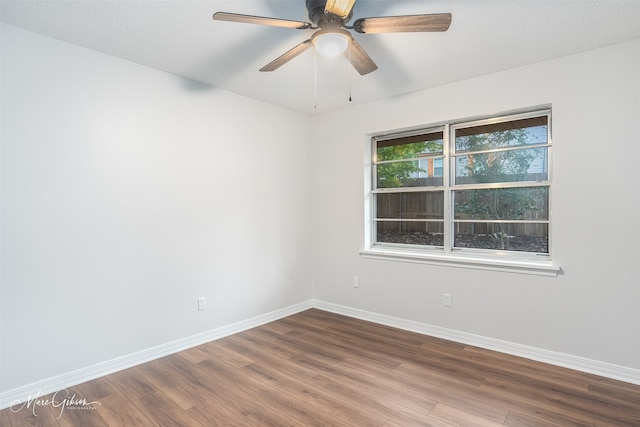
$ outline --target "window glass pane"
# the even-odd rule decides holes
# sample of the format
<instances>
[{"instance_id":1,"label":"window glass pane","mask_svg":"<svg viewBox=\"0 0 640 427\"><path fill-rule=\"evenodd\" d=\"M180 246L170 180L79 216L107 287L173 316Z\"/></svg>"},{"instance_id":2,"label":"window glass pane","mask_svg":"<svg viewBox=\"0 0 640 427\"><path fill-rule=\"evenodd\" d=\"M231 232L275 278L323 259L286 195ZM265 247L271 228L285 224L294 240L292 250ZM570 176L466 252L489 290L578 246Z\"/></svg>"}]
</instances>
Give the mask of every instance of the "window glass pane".
<instances>
[{"instance_id":1,"label":"window glass pane","mask_svg":"<svg viewBox=\"0 0 640 427\"><path fill-rule=\"evenodd\" d=\"M443 158L434 158L433 162L434 174L432 175L439 177L443 176Z\"/></svg>"},{"instance_id":2,"label":"window glass pane","mask_svg":"<svg viewBox=\"0 0 640 427\"><path fill-rule=\"evenodd\" d=\"M422 158L418 160L394 162L376 165L377 188L390 188L411 187L426 186L430 187L443 185L442 169L436 170L433 158ZM435 174L439 171L439 175Z\"/></svg>"},{"instance_id":3,"label":"window glass pane","mask_svg":"<svg viewBox=\"0 0 640 427\"><path fill-rule=\"evenodd\" d=\"M444 243L444 235L443 233L444 227L442 222L423 222L401 221L376 221L376 239L377 243L388 243L437 246L443 247Z\"/></svg>"},{"instance_id":4,"label":"window glass pane","mask_svg":"<svg viewBox=\"0 0 640 427\"><path fill-rule=\"evenodd\" d=\"M548 225L539 223L465 223L455 223L454 247L461 248L488 249L540 253L548 254Z\"/></svg>"},{"instance_id":5,"label":"window glass pane","mask_svg":"<svg viewBox=\"0 0 640 427\"><path fill-rule=\"evenodd\" d=\"M548 213L549 191L548 187L524 187L522 188L507 188L455 191L453 192L454 202L454 218L460 220L548 220Z\"/></svg>"},{"instance_id":6,"label":"window glass pane","mask_svg":"<svg viewBox=\"0 0 640 427\"><path fill-rule=\"evenodd\" d=\"M481 151L516 146L536 144L546 144L548 132L547 116L538 117L513 121L456 129L455 132L455 152L460 152Z\"/></svg>"},{"instance_id":7,"label":"window glass pane","mask_svg":"<svg viewBox=\"0 0 640 427\"><path fill-rule=\"evenodd\" d=\"M376 218L399 219L444 219L444 192L409 192L407 193L384 193L376 194Z\"/></svg>"},{"instance_id":8,"label":"window glass pane","mask_svg":"<svg viewBox=\"0 0 640 427\"><path fill-rule=\"evenodd\" d=\"M443 132L436 132L438 133L424 135L401 138L392 140L380 141L376 142L376 161L379 162L394 160L398 160L415 159L422 156L426 156L436 154L442 154L443 150Z\"/></svg>"},{"instance_id":9,"label":"window glass pane","mask_svg":"<svg viewBox=\"0 0 640 427\"><path fill-rule=\"evenodd\" d=\"M543 181L548 180L547 162L547 147L511 150L490 153L461 155L455 157L455 184L493 183L498 182Z\"/></svg>"}]
</instances>

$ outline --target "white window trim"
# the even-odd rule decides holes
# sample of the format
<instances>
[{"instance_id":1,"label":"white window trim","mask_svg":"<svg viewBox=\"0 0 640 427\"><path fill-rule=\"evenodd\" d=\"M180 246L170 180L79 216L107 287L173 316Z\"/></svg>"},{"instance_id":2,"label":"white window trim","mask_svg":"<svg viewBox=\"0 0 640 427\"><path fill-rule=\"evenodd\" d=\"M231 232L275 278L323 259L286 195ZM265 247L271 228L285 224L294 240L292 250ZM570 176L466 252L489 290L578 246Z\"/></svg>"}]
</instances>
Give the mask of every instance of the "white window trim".
<instances>
[{"instance_id":1,"label":"white window trim","mask_svg":"<svg viewBox=\"0 0 640 427\"><path fill-rule=\"evenodd\" d=\"M519 254L510 253L508 255L492 251L491 255L479 252L467 251L460 253L456 250L445 252L442 248L420 247L413 248L408 245L401 245L395 246L391 244L379 245L373 245L373 234L372 175L373 171L372 154L373 147L372 139L380 136L414 131L418 132L442 126L446 126L445 135L449 132L449 125L453 125L454 121L446 123L419 127L404 130L366 135L364 143L365 148L364 189L364 248L358 252L364 258L426 264L451 267L467 268L557 277L561 270L560 266L551 261L550 255L545 255ZM550 110L550 106L543 106L532 109L508 112L493 117L500 117ZM445 136L445 145L444 149L448 151L448 136ZM549 165L549 180L551 181L551 165ZM459 122L470 122L474 119L456 121ZM551 147L548 160L551 164ZM444 171L445 176L450 172ZM445 210L448 205L445 201Z\"/></svg>"},{"instance_id":2,"label":"white window trim","mask_svg":"<svg viewBox=\"0 0 640 427\"><path fill-rule=\"evenodd\" d=\"M439 253L429 253L425 250L415 251L408 249L398 249L386 247L373 247L375 248L361 250L359 254L364 258L417 263L451 267L467 268L547 276L557 276L560 271L560 267L550 261L534 261L493 258L474 257L467 255L463 255Z\"/></svg>"}]
</instances>

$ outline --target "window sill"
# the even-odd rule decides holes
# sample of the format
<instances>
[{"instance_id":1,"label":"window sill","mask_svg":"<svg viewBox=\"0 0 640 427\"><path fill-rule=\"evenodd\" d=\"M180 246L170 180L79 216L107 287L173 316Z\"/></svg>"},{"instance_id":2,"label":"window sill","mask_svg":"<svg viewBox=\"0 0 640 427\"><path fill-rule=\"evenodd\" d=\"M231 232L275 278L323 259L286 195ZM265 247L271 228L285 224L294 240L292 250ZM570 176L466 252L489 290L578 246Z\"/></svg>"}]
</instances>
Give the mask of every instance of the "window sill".
<instances>
[{"instance_id":1,"label":"window sill","mask_svg":"<svg viewBox=\"0 0 640 427\"><path fill-rule=\"evenodd\" d=\"M361 250L360 255L365 258L406 262L419 263L452 267L477 269L556 277L560 270L559 266L555 265L550 261L521 260L474 257L475 256L438 253L429 253L407 250L403 250L384 248L374 248L366 250Z\"/></svg>"}]
</instances>

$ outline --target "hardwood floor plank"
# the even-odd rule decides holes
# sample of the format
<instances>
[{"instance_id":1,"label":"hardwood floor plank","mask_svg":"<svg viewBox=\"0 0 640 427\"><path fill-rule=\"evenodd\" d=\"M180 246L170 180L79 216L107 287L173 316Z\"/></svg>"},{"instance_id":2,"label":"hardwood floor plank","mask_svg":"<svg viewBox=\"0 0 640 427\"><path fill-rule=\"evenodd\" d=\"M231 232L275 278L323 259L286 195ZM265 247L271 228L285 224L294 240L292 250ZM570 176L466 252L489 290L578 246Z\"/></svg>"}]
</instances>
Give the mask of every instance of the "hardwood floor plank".
<instances>
[{"instance_id":1,"label":"hardwood floor plank","mask_svg":"<svg viewBox=\"0 0 640 427\"><path fill-rule=\"evenodd\" d=\"M564 425L550 422L524 414L512 411L511 411L505 420L504 425L510 427L564 427Z\"/></svg>"},{"instance_id":2,"label":"hardwood floor plank","mask_svg":"<svg viewBox=\"0 0 640 427\"><path fill-rule=\"evenodd\" d=\"M491 388L483 386L480 387L482 395L491 399L503 406L538 419L565 427L593 427L593 421L588 418L567 410L564 406L557 404L550 404L532 399L525 393L514 393L509 390L503 390L496 388Z\"/></svg>"},{"instance_id":3,"label":"hardwood floor plank","mask_svg":"<svg viewBox=\"0 0 640 427\"><path fill-rule=\"evenodd\" d=\"M317 372L312 369L301 364L291 362L291 358L299 354L294 351L283 352L281 348L275 349L272 347L263 346L261 341L255 339L255 337L249 340L244 336L236 336L230 345L235 351L249 353L254 362L249 365L256 363L278 366L300 379L308 379L313 377Z\"/></svg>"},{"instance_id":4,"label":"hardwood floor plank","mask_svg":"<svg viewBox=\"0 0 640 427\"><path fill-rule=\"evenodd\" d=\"M316 394L317 390L309 390L306 381L302 382L295 378L282 373L269 371L268 366L256 364L245 368L246 373L256 380L262 382L268 391L261 394L270 402L278 402L281 407L285 401L291 407L292 416L298 420L298 425L330 425L346 427L351 425L338 416L339 413L327 411L325 405L314 405L311 401L318 398Z\"/></svg>"},{"instance_id":5,"label":"hardwood floor plank","mask_svg":"<svg viewBox=\"0 0 640 427\"><path fill-rule=\"evenodd\" d=\"M432 418L426 418L423 422L422 426L427 427L452 427L452 425ZM383 427L406 427L406 425L402 424L398 424L392 421L388 421Z\"/></svg>"},{"instance_id":6,"label":"hardwood floor plank","mask_svg":"<svg viewBox=\"0 0 640 427\"><path fill-rule=\"evenodd\" d=\"M196 347L182 351L180 354L182 357L188 360L192 363L198 363L202 361L210 358L212 356L208 352L204 351L204 346Z\"/></svg>"},{"instance_id":7,"label":"hardwood floor plank","mask_svg":"<svg viewBox=\"0 0 640 427\"><path fill-rule=\"evenodd\" d=\"M155 426L156 424L139 410L137 406L130 404L130 399L127 395L116 393L100 399L100 406L96 407L98 413L108 426L144 427Z\"/></svg>"},{"instance_id":8,"label":"hardwood floor plank","mask_svg":"<svg viewBox=\"0 0 640 427\"><path fill-rule=\"evenodd\" d=\"M258 410L263 403L257 400L250 394L245 391L231 380L229 380L226 371L236 371L239 369L232 365L228 365L224 362L212 360L206 360L193 367L193 373L199 378L197 384L194 388L194 394L199 396L199 403L195 406L203 410L211 411L215 407L223 407L231 418L243 420L252 413Z\"/></svg>"},{"instance_id":9,"label":"hardwood floor plank","mask_svg":"<svg viewBox=\"0 0 640 427\"><path fill-rule=\"evenodd\" d=\"M229 364L223 360L206 359L196 365L183 358L180 353L163 359L162 362L165 369L176 373L180 376L185 388L190 390L192 398L196 403L193 407L198 407L203 410L208 406L215 406L219 407L223 405L228 409L230 418L244 419L255 413L262 413L269 410L259 393L251 394L248 389L252 389L256 384L246 384L236 375L242 371L233 364ZM281 421L285 418L280 414L274 414L273 417Z\"/></svg>"},{"instance_id":10,"label":"hardwood floor plank","mask_svg":"<svg viewBox=\"0 0 640 427\"><path fill-rule=\"evenodd\" d=\"M394 350L411 351L419 349L425 342L417 338L413 333L373 324L368 324L363 321L358 321L358 325L351 327L347 324L338 323L331 325L328 329L336 334L346 336L356 340L365 341L369 343L375 342L386 346L389 351ZM399 333L394 334L395 330Z\"/></svg>"},{"instance_id":11,"label":"hardwood floor plank","mask_svg":"<svg viewBox=\"0 0 640 427\"><path fill-rule=\"evenodd\" d=\"M441 360L428 361L424 360L420 361L408 360L393 370L396 372L402 372L406 375L412 375L412 373L419 373L427 375L431 378L440 378L450 381L454 380L469 385L478 386L483 384L486 378L486 374L461 363L454 364L445 362Z\"/></svg>"},{"instance_id":12,"label":"hardwood floor plank","mask_svg":"<svg viewBox=\"0 0 640 427\"><path fill-rule=\"evenodd\" d=\"M450 407L440 403L429 413L429 417L448 423L454 426L475 427L494 427L501 426L504 424L491 421L463 410Z\"/></svg>"},{"instance_id":13,"label":"hardwood floor plank","mask_svg":"<svg viewBox=\"0 0 640 427\"><path fill-rule=\"evenodd\" d=\"M324 375L319 375L313 379L312 385L342 402L354 407L358 407L380 417L380 418L404 424L406 426L422 426L427 425L425 421L430 410L421 407L417 408L410 408L407 406L399 404L393 399L389 399L377 394L369 393L362 393L360 388L337 378L331 379Z\"/></svg>"},{"instance_id":14,"label":"hardwood floor plank","mask_svg":"<svg viewBox=\"0 0 640 427\"><path fill-rule=\"evenodd\" d=\"M36 405L34 417L31 406L15 413L8 408L0 412L1 427L44 426L48 427L85 426L304 426L367 427L371 426L492 427L503 425L514 427L640 427L640 386L617 381L542 363L384 326L315 309L311 309L273 322L61 391L98 404L90 408L67 408L58 420L59 410L52 403Z\"/></svg>"},{"instance_id":15,"label":"hardwood floor plank","mask_svg":"<svg viewBox=\"0 0 640 427\"><path fill-rule=\"evenodd\" d=\"M183 372L176 369L167 369L170 359L177 356L173 355L149 362L139 367L138 372L148 381L183 409L188 409L194 406L198 403L198 397L193 395L193 385L186 380Z\"/></svg>"},{"instance_id":16,"label":"hardwood floor plank","mask_svg":"<svg viewBox=\"0 0 640 427\"><path fill-rule=\"evenodd\" d=\"M213 382L217 384L215 388L201 391L210 398L215 395L217 402L223 402L226 408L235 408L232 412L234 417L244 419L245 424L249 421L267 425L265 414L270 414L268 418L287 425L296 425L309 424L310 421L321 420L323 414L311 409L301 400L288 396L284 393L278 393L273 390L273 384L268 384L260 379L250 378L246 370L254 364L239 369L232 361L212 358L201 362L191 368L199 378L210 378L202 383L203 388ZM266 358L266 365L278 360L273 358ZM297 381L294 376L286 378L290 382ZM238 402L245 402L242 407L234 407ZM233 401L228 401L228 396L236 396ZM200 380L191 380L195 383ZM298 421L292 423L292 419Z\"/></svg>"},{"instance_id":17,"label":"hardwood floor plank","mask_svg":"<svg viewBox=\"0 0 640 427\"><path fill-rule=\"evenodd\" d=\"M60 425L57 419L59 415L59 411L57 411L55 415L51 410L51 406L25 406L18 405L2 410L2 416L0 420L2 420L2 426L21 427L25 426L42 427L59 427ZM51 395L43 396L43 399L49 399Z\"/></svg>"},{"instance_id":18,"label":"hardwood floor plank","mask_svg":"<svg viewBox=\"0 0 640 427\"><path fill-rule=\"evenodd\" d=\"M388 383L368 377L362 377L348 367L331 359L327 360L317 356L317 353L306 351L292 357L296 365L303 365L309 367L311 381L317 380L317 373L329 379L344 383L359 393L366 391L366 395L382 398L390 404L397 403L404 406L406 410L412 411L416 414L424 414L425 409L430 410L436 403L419 397L409 392L400 384L394 388ZM332 338L325 336L316 336L312 338L317 344L325 348L330 348L331 344L326 341ZM352 347L348 348L337 347L333 350L347 353L354 358L359 358L357 350ZM261 348L263 343L258 343ZM378 409L377 404L374 410Z\"/></svg>"},{"instance_id":19,"label":"hardwood floor plank","mask_svg":"<svg viewBox=\"0 0 640 427\"><path fill-rule=\"evenodd\" d=\"M250 351L255 363L257 357L263 358L265 356L270 358L275 357L284 360L296 354L300 353L301 349L297 342L291 340L287 333L283 334L275 333L259 329L254 329L241 336L233 336L234 345L244 345L244 351Z\"/></svg>"},{"instance_id":20,"label":"hardwood floor plank","mask_svg":"<svg viewBox=\"0 0 640 427\"><path fill-rule=\"evenodd\" d=\"M438 401L452 407L464 407L468 411L477 415L496 422L502 423L505 419L509 411L508 407L500 404L501 402L490 399L480 393L480 384L473 381L466 381L464 376L453 376L449 377L438 370L435 372L428 367L407 363L396 369L394 371L408 378L416 378L421 380L425 383L425 387L430 388L432 393L438 396Z\"/></svg>"},{"instance_id":21,"label":"hardwood floor plank","mask_svg":"<svg viewBox=\"0 0 640 427\"><path fill-rule=\"evenodd\" d=\"M226 368L212 360L202 364L206 366L210 374L218 377L230 387L238 387L252 402L257 403L264 407L274 409L281 413L286 413L290 418L297 420L291 425L325 425L348 426L338 420L334 420L325 410L319 410L314 406L308 404L306 395L298 396L300 387L304 387L304 381L299 378L284 371L268 373L263 372L260 367L270 365L258 363L244 367L241 372L225 372ZM247 416L247 419L255 419L255 417ZM237 369L229 368L233 371L238 371Z\"/></svg>"},{"instance_id":22,"label":"hardwood floor plank","mask_svg":"<svg viewBox=\"0 0 640 427\"><path fill-rule=\"evenodd\" d=\"M246 419L258 421L259 425L272 425L276 426L291 425L332 425L345 427L349 424L347 424L337 417L329 416L324 412L311 405L306 404L301 400L296 398L288 393L282 393L266 387L261 391L261 398L265 404L260 411L255 412L249 415Z\"/></svg>"},{"instance_id":23,"label":"hardwood floor plank","mask_svg":"<svg viewBox=\"0 0 640 427\"><path fill-rule=\"evenodd\" d=\"M142 414L156 425L162 427L191 426L195 427L206 426L208 424L202 424L193 417L172 399L160 391L159 391L131 401Z\"/></svg>"},{"instance_id":24,"label":"hardwood floor plank","mask_svg":"<svg viewBox=\"0 0 640 427\"><path fill-rule=\"evenodd\" d=\"M225 407L214 401L207 400L196 406L187 410L188 414L202 424L211 427L242 426L246 424L244 419L239 417Z\"/></svg>"},{"instance_id":25,"label":"hardwood floor plank","mask_svg":"<svg viewBox=\"0 0 640 427\"><path fill-rule=\"evenodd\" d=\"M89 401L99 401L106 397L119 393L118 389L108 377L103 377L84 383L78 385L70 389L75 392L79 398L83 398Z\"/></svg>"},{"instance_id":26,"label":"hardwood floor plank","mask_svg":"<svg viewBox=\"0 0 640 427\"><path fill-rule=\"evenodd\" d=\"M97 404L84 406L84 405L77 407L66 407L58 420L59 425L62 427L75 427L79 426L94 427L98 427L109 426L101 416L97 409L101 404L99 401ZM77 388L70 388L70 396L77 392ZM55 409L51 408L55 414L59 408Z\"/></svg>"},{"instance_id":27,"label":"hardwood floor plank","mask_svg":"<svg viewBox=\"0 0 640 427\"><path fill-rule=\"evenodd\" d=\"M286 324L285 324L279 320L260 326L260 330L262 330L267 331L279 334L284 334L294 329L291 327Z\"/></svg>"},{"instance_id":28,"label":"hardwood floor plank","mask_svg":"<svg viewBox=\"0 0 640 427\"><path fill-rule=\"evenodd\" d=\"M612 400L612 405L618 400L630 403L636 407L640 414L640 400L637 395L637 386L619 381L601 377L592 376L586 380L589 383L588 390L589 395L599 397L608 400Z\"/></svg>"},{"instance_id":29,"label":"hardwood floor plank","mask_svg":"<svg viewBox=\"0 0 640 427\"><path fill-rule=\"evenodd\" d=\"M7 427L12 427L11 419L9 416L7 411L0 411L0 426Z\"/></svg>"},{"instance_id":30,"label":"hardwood floor plank","mask_svg":"<svg viewBox=\"0 0 640 427\"><path fill-rule=\"evenodd\" d=\"M311 309L304 312L295 314L279 320L277 324L288 327L290 331L295 330L299 330L302 325L306 331L311 329L322 330L326 329L329 325L334 323L338 320L331 316L324 316L322 312L318 310Z\"/></svg>"},{"instance_id":31,"label":"hardwood floor plank","mask_svg":"<svg viewBox=\"0 0 640 427\"><path fill-rule=\"evenodd\" d=\"M507 379L511 378L521 382L523 378L537 383L539 387L560 387L563 389L572 389L576 391L586 392L589 388L589 384L586 378L582 375L576 375L575 371L559 367L554 367L551 369L544 363L509 355L504 355L494 351L468 346L464 348L463 353L471 354L471 358L467 360L467 364L471 365L487 374L495 375ZM498 358L502 363L495 364Z\"/></svg>"},{"instance_id":32,"label":"hardwood floor plank","mask_svg":"<svg viewBox=\"0 0 640 427\"><path fill-rule=\"evenodd\" d=\"M310 405L325 412L329 419L341 424L345 422L351 425L381 426L386 420L382 420L368 413L360 408L355 408L338 401L334 397L311 386L307 380L301 381L282 370L268 370L269 364L251 365L242 369L228 370L215 370L215 365L213 361L204 361L201 365L211 366L212 375L222 378L227 384L232 385L251 395L255 404L269 407L273 402L264 402L261 397L271 389L279 385L282 392L291 396L306 405ZM263 412L258 409L252 412ZM257 377L255 371L259 373ZM268 374L264 374L265 370Z\"/></svg>"},{"instance_id":33,"label":"hardwood floor plank","mask_svg":"<svg viewBox=\"0 0 640 427\"><path fill-rule=\"evenodd\" d=\"M325 363L320 360L313 360L313 355L303 354L294 359L296 363L300 363L305 358L303 363L308 366L312 366L315 372L321 372L321 375L334 381L344 383L358 392L386 399L393 403L399 404L416 413L421 414L433 408L437 402L433 400L429 400L420 394L406 388L405 384L400 381L392 380L385 378L368 375L364 375L359 371L353 368L345 362L349 359L355 364L370 367L371 365L365 362L356 354L352 354L349 358L342 362L337 364L329 364Z\"/></svg>"},{"instance_id":34,"label":"hardwood floor plank","mask_svg":"<svg viewBox=\"0 0 640 427\"><path fill-rule=\"evenodd\" d=\"M456 374L460 373L467 381L475 380L479 385L485 376L470 367L468 367L461 363L448 361L452 353L425 351L421 346L417 347L413 345L401 346L394 341L376 339L374 333L370 331L362 331L360 328L357 333L349 334L345 331L341 335L344 340L351 343L355 346L360 346L374 353L379 357L382 356L397 363L403 363L412 362L418 365L430 365L435 370L439 370L444 374ZM336 330L332 327L328 330L332 332ZM374 345L379 345L379 347L374 347Z\"/></svg>"},{"instance_id":35,"label":"hardwood floor plank","mask_svg":"<svg viewBox=\"0 0 640 427\"><path fill-rule=\"evenodd\" d=\"M357 357L364 364L372 364L379 365L387 369L392 369L399 366L400 362L396 359L385 357L379 352L356 345L351 341L342 337L338 337L333 335L329 329L324 331L305 331L305 335L296 334L295 331L283 335L288 339L287 344L289 349L295 354L300 353L299 341L303 341L310 345L330 349L335 352L344 354L348 357ZM275 336L267 332L257 330L255 334L257 338L267 342L276 343L284 343L283 336Z\"/></svg>"},{"instance_id":36,"label":"hardwood floor plank","mask_svg":"<svg viewBox=\"0 0 640 427\"><path fill-rule=\"evenodd\" d=\"M568 392L563 392L550 389L540 389L534 385L523 382L517 383L500 379L489 378L482 387L497 387L519 397L531 401L540 406L554 408L559 412L569 414L579 419L587 419L595 421L614 422L631 425L640 425L640 413L637 406L624 401L616 401L614 405L607 399L597 396L590 396L586 393Z\"/></svg>"},{"instance_id":37,"label":"hardwood floor plank","mask_svg":"<svg viewBox=\"0 0 640 427\"><path fill-rule=\"evenodd\" d=\"M137 400L160 390L148 381L139 373L141 366L138 366L109 375L108 378L111 382L118 390L120 394L124 395L131 400Z\"/></svg>"},{"instance_id":38,"label":"hardwood floor plank","mask_svg":"<svg viewBox=\"0 0 640 427\"><path fill-rule=\"evenodd\" d=\"M404 406L397 403L389 393L370 393L372 388L368 388L361 382L347 381L348 373L332 360L326 360L321 356L315 359L306 351L297 356L292 356L295 365L304 365L310 368L309 372L314 375L306 379L304 383L299 384L300 387L313 387L315 392L319 392L331 397L340 396L338 400L351 406L357 406L367 411L383 417L393 417L394 410L404 413L405 422L411 421L411 425L420 425L419 420L420 416L426 414L434 405L427 405L427 409L413 405ZM277 364L259 365L255 364L248 367L252 369L255 374L262 375L262 379L266 381L282 381L285 385L296 381L287 377L288 368L283 371L274 368ZM342 389L343 393L337 393L336 387ZM300 394L301 390L293 391L293 394ZM300 358L309 357L304 361ZM322 374L316 375L320 370Z\"/></svg>"},{"instance_id":39,"label":"hardwood floor plank","mask_svg":"<svg viewBox=\"0 0 640 427\"><path fill-rule=\"evenodd\" d=\"M443 402L449 405L466 407L471 411L475 411L490 419L501 420L505 418L508 411L505 407L485 398L475 387L456 380L437 380L427 376L417 375L413 372L407 375L402 374L402 371L388 371L374 370L362 365L357 361L348 360L343 362L364 377L372 375L376 378L380 378L403 388L416 396L434 402Z\"/></svg>"},{"instance_id":40,"label":"hardwood floor plank","mask_svg":"<svg viewBox=\"0 0 640 427\"><path fill-rule=\"evenodd\" d=\"M239 368L255 362L253 359L249 358L247 354L243 354L234 350L229 344L231 338L227 337L220 340L208 343L198 347L201 351L209 356L208 359L222 360L229 364Z\"/></svg>"}]
</instances>

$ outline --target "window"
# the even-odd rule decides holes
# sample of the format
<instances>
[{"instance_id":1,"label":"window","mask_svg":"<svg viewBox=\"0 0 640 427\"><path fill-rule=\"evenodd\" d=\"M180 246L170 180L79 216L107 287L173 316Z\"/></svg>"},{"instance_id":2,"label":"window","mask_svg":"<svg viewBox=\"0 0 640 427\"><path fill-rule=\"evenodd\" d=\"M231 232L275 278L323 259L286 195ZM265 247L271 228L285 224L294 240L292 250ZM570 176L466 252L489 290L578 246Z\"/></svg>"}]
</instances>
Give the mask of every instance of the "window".
<instances>
[{"instance_id":1,"label":"window","mask_svg":"<svg viewBox=\"0 0 640 427\"><path fill-rule=\"evenodd\" d=\"M496 262L512 265L515 259L523 267L539 265L545 271L558 271L550 262L549 240L550 230L550 196L551 182L549 169L551 145L550 130L550 109L464 122L448 123L415 131L373 137L371 144L372 157L371 174L367 211L369 234L364 255L390 255L400 258L403 253L413 259L433 260L453 262L492 265Z\"/></svg>"}]
</instances>

